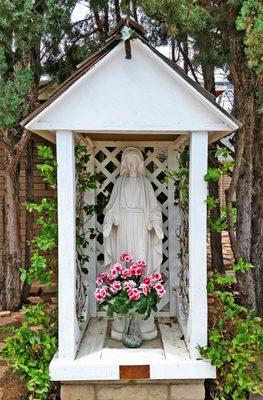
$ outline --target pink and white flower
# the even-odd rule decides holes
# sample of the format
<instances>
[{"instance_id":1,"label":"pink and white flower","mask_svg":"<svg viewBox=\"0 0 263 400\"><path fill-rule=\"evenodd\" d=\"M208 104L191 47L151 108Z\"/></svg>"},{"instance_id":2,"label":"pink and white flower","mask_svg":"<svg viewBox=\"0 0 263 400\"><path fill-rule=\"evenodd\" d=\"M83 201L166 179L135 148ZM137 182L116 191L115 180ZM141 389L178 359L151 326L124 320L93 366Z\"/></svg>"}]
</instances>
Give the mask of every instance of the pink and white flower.
<instances>
[{"instance_id":1,"label":"pink and white flower","mask_svg":"<svg viewBox=\"0 0 263 400\"><path fill-rule=\"evenodd\" d=\"M114 269L119 273L121 273L123 269L123 266L119 263L115 263L113 266Z\"/></svg>"},{"instance_id":2,"label":"pink and white flower","mask_svg":"<svg viewBox=\"0 0 263 400\"><path fill-rule=\"evenodd\" d=\"M160 273L156 273L152 274L152 277L154 281L162 282L163 281L162 277Z\"/></svg>"},{"instance_id":3,"label":"pink and white flower","mask_svg":"<svg viewBox=\"0 0 263 400\"><path fill-rule=\"evenodd\" d=\"M136 263L135 263L133 264L132 264L131 268L130 266L131 275L138 276L142 275L144 271L144 267L140 266Z\"/></svg>"},{"instance_id":4,"label":"pink and white flower","mask_svg":"<svg viewBox=\"0 0 263 400\"><path fill-rule=\"evenodd\" d=\"M127 252L128 253L124 253L119 256L119 260L122 261L126 261L124 262L129 263L133 261L133 257L132 254Z\"/></svg>"},{"instance_id":5,"label":"pink and white flower","mask_svg":"<svg viewBox=\"0 0 263 400\"><path fill-rule=\"evenodd\" d=\"M150 285L148 285L145 283L141 283L139 287L139 291L140 290L142 294L147 295L149 292L150 294L151 289Z\"/></svg>"},{"instance_id":6,"label":"pink and white flower","mask_svg":"<svg viewBox=\"0 0 263 400\"><path fill-rule=\"evenodd\" d=\"M96 288L95 293L95 295L94 293L96 299L99 303L103 302L106 297L110 297L110 295L109 291L107 287L103 287L101 288Z\"/></svg>"},{"instance_id":7,"label":"pink and white flower","mask_svg":"<svg viewBox=\"0 0 263 400\"><path fill-rule=\"evenodd\" d=\"M129 299L132 300L136 301L140 299L141 294L139 290L136 288L132 288L134 289L129 289L127 292Z\"/></svg>"},{"instance_id":8,"label":"pink and white flower","mask_svg":"<svg viewBox=\"0 0 263 400\"><path fill-rule=\"evenodd\" d=\"M156 283L154 286L155 290L157 291L157 295L160 297L163 297L166 293L166 292L162 284L160 283Z\"/></svg>"},{"instance_id":9,"label":"pink and white flower","mask_svg":"<svg viewBox=\"0 0 263 400\"><path fill-rule=\"evenodd\" d=\"M115 294L118 292L122 289L121 285L119 281L114 281L110 286L110 291Z\"/></svg>"},{"instance_id":10,"label":"pink and white flower","mask_svg":"<svg viewBox=\"0 0 263 400\"><path fill-rule=\"evenodd\" d=\"M117 263L116 264L115 263L111 269L110 270L110 274L113 276L111 277L117 278L120 273L121 273L123 268L121 264Z\"/></svg>"},{"instance_id":11,"label":"pink and white flower","mask_svg":"<svg viewBox=\"0 0 263 400\"><path fill-rule=\"evenodd\" d=\"M148 277L144 277L142 281L144 283L147 285L151 285L151 280L150 276L146 276Z\"/></svg>"},{"instance_id":12,"label":"pink and white flower","mask_svg":"<svg viewBox=\"0 0 263 400\"><path fill-rule=\"evenodd\" d=\"M131 289L136 287L136 283L132 280L130 280L125 282L124 283L123 285L124 289Z\"/></svg>"},{"instance_id":13,"label":"pink and white flower","mask_svg":"<svg viewBox=\"0 0 263 400\"><path fill-rule=\"evenodd\" d=\"M104 282L103 279L102 280L99 276L96 281L97 286L102 286Z\"/></svg>"},{"instance_id":14,"label":"pink and white flower","mask_svg":"<svg viewBox=\"0 0 263 400\"><path fill-rule=\"evenodd\" d=\"M131 277L131 273L130 269L123 269L122 274L121 272L121 277L124 279L130 278Z\"/></svg>"},{"instance_id":15,"label":"pink and white flower","mask_svg":"<svg viewBox=\"0 0 263 400\"><path fill-rule=\"evenodd\" d=\"M103 273L102 273L98 275L96 282L98 286L102 286L104 283L104 281L107 281L108 275L109 274Z\"/></svg>"},{"instance_id":16,"label":"pink and white flower","mask_svg":"<svg viewBox=\"0 0 263 400\"><path fill-rule=\"evenodd\" d=\"M136 264L139 264L137 265L145 268L147 264L146 264L145 260L141 259L140 259L136 261Z\"/></svg>"}]
</instances>

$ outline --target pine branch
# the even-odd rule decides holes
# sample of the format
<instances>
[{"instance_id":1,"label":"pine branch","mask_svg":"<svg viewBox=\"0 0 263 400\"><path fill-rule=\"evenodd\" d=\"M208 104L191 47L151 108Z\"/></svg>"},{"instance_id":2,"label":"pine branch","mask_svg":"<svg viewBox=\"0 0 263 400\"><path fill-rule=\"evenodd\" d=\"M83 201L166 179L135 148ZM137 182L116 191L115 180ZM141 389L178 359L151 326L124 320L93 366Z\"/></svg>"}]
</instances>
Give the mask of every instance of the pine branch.
<instances>
[{"instance_id":1,"label":"pine branch","mask_svg":"<svg viewBox=\"0 0 263 400\"><path fill-rule=\"evenodd\" d=\"M184 59L186 64L188 65L195 81L196 81L196 83L200 84L200 83L197 77L195 72L191 61L188 56L184 51L181 45L179 45L179 50L183 56Z\"/></svg>"}]
</instances>

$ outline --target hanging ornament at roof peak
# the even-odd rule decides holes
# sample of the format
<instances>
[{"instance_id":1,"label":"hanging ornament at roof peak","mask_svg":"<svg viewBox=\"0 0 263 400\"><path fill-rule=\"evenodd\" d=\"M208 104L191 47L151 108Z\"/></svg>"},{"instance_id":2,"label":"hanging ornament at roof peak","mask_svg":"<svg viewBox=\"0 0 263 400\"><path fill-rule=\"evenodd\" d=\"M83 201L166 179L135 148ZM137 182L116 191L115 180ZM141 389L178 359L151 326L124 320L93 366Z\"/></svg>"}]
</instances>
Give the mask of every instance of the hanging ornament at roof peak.
<instances>
[{"instance_id":1,"label":"hanging ornament at roof peak","mask_svg":"<svg viewBox=\"0 0 263 400\"><path fill-rule=\"evenodd\" d=\"M129 40L135 33L135 31L131 28L127 26L124 26L121 31L121 39L124 41Z\"/></svg>"}]
</instances>

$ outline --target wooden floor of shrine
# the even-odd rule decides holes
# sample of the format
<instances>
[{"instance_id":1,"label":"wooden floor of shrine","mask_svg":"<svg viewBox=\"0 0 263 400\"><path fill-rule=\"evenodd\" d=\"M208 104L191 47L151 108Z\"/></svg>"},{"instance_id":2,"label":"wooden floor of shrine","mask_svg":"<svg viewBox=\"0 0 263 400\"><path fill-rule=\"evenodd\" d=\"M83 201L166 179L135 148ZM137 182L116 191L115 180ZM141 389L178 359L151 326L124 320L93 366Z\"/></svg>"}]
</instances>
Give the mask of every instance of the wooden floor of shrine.
<instances>
[{"instance_id":1,"label":"wooden floor of shrine","mask_svg":"<svg viewBox=\"0 0 263 400\"><path fill-rule=\"evenodd\" d=\"M110 339L110 326L107 318L100 317L98 318L91 318L85 332L77 355L75 360L71 360L59 359L56 354L50 365L50 372L52 380L71 381L112 380L118 380L122 378L122 371L124 367L131 366L144 366L143 370L148 370L149 374L148 379L194 379L215 378L215 368L206 360L201 359L195 360L191 359L182 336L182 333L177 323L171 318L157 318L158 336L155 340L145 341L141 347L137 349L128 349L120 342Z\"/></svg>"}]
</instances>

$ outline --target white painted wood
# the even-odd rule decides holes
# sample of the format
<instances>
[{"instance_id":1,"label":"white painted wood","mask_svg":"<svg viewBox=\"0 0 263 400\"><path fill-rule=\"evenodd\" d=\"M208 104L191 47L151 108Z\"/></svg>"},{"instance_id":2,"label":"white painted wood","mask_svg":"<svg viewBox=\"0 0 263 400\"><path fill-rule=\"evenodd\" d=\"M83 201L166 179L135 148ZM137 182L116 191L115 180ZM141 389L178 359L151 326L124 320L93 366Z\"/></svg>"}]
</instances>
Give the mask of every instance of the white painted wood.
<instances>
[{"instance_id":1,"label":"white painted wood","mask_svg":"<svg viewBox=\"0 0 263 400\"><path fill-rule=\"evenodd\" d=\"M160 339L144 343L140 349L128 349L118 342L119 348L111 348L106 339L107 323L107 319L91 319L81 344L79 352L75 360L67 360L59 359L56 354L50 365L51 380L73 381L110 380L119 380L119 367L122 365L150 365L150 379L196 379L215 378L215 368L206 360L192 360L190 357L184 342L181 338L182 334L178 325L170 319L158 319L161 335Z\"/></svg>"},{"instance_id":2,"label":"white painted wood","mask_svg":"<svg viewBox=\"0 0 263 400\"><path fill-rule=\"evenodd\" d=\"M98 319L94 318L91 318L90 322L83 338L77 358L77 360L81 360L83 362L87 361L91 362L92 361L98 361L101 359L101 355L106 336L108 322L107 318Z\"/></svg>"},{"instance_id":3,"label":"white painted wood","mask_svg":"<svg viewBox=\"0 0 263 400\"><path fill-rule=\"evenodd\" d=\"M178 255L178 240L176 236L176 231L178 223L180 222L177 207L174 206L174 183L172 179L170 179L168 185L168 229L169 251L169 278L170 294L170 316L176 316L176 302L175 293L174 289L178 286ZM179 168L178 159L178 153L174 149L169 147L168 150L168 170L175 170Z\"/></svg>"},{"instance_id":4,"label":"white painted wood","mask_svg":"<svg viewBox=\"0 0 263 400\"><path fill-rule=\"evenodd\" d=\"M190 161L189 184L189 313L187 325L187 343L192 358L196 358L201 357L197 348L198 345L203 346L207 345L207 293L206 289L207 279L207 256L206 251L207 229L207 210L205 201L207 197L207 185L204 180L204 176L207 171L208 143L208 132L191 133L190 148Z\"/></svg>"},{"instance_id":5,"label":"white painted wood","mask_svg":"<svg viewBox=\"0 0 263 400\"><path fill-rule=\"evenodd\" d=\"M178 324L172 323L168 324L164 322L165 323L159 323L159 327L161 335L164 348L165 356L166 360L178 359L183 360L189 360L189 353L186 347L185 342L183 339L182 332Z\"/></svg>"},{"instance_id":6,"label":"white painted wood","mask_svg":"<svg viewBox=\"0 0 263 400\"><path fill-rule=\"evenodd\" d=\"M157 140L159 141L151 140L145 141L137 140L132 140L132 137L131 140L127 141L128 140L107 140L109 141L101 140L94 140L94 146L103 147L111 146L116 147L126 147L133 146L142 148L143 147L149 147L162 148L169 147L173 149L177 149L182 143L180 138L180 142L175 139L176 140L167 141ZM141 134L143 135L143 131Z\"/></svg>"},{"instance_id":7,"label":"white painted wood","mask_svg":"<svg viewBox=\"0 0 263 400\"><path fill-rule=\"evenodd\" d=\"M79 332L78 323L76 317L76 215L75 206L76 196L75 171L74 134L69 131L59 131L57 134L57 161L58 209L58 251L59 273L58 297L59 311L59 358L64 359L74 359L77 349L77 342L79 338Z\"/></svg>"},{"instance_id":8,"label":"white painted wood","mask_svg":"<svg viewBox=\"0 0 263 400\"><path fill-rule=\"evenodd\" d=\"M89 267L89 271L87 277L89 288L89 316L94 317L96 316L97 306L94 294L96 287L96 280L97 276L96 271L96 238L92 239L88 239L90 244L88 250L90 257ZM95 169L94 149L90 141L88 147L90 156L90 160L87 167L90 172L94 175ZM95 205L96 203L96 190L90 190L86 191L85 198L86 204ZM90 228L96 229L96 215L94 214L89 217L87 225Z\"/></svg>"},{"instance_id":9,"label":"white painted wood","mask_svg":"<svg viewBox=\"0 0 263 400\"><path fill-rule=\"evenodd\" d=\"M219 110L146 46L137 40L132 42L132 60L126 60L123 53L123 42L118 45L92 68L81 77L35 118L25 126L29 129L35 131L67 129L86 132L105 131L120 131L133 132L146 131L150 133L156 131L197 131L201 130L225 132L230 132L237 129L237 125L228 117Z\"/></svg>"}]
</instances>

